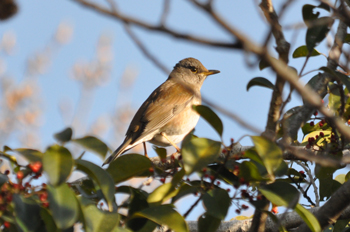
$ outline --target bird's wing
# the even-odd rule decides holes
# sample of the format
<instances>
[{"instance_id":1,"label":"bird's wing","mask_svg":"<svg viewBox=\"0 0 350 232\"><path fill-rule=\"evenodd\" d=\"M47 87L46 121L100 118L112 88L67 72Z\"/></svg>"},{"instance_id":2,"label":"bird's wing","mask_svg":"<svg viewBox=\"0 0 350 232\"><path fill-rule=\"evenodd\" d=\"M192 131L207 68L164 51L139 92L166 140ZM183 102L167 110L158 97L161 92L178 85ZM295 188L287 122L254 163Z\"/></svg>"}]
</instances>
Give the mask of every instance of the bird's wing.
<instances>
[{"instance_id":1,"label":"bird's wing","mask_svg":"<svg viewBox=\"0 0 350 232\"><path fill-rule=\"evenodd\" d=\"M134 117L126 134L127 137L133 137L131 144L135 143L137 141L142 140L146 136L164 126L168 122L176 115L182 111L191 101L195 96L193 92L186 87L179 83L167 81L156 89L142 105Z\"/></svg>"}]
</instances>

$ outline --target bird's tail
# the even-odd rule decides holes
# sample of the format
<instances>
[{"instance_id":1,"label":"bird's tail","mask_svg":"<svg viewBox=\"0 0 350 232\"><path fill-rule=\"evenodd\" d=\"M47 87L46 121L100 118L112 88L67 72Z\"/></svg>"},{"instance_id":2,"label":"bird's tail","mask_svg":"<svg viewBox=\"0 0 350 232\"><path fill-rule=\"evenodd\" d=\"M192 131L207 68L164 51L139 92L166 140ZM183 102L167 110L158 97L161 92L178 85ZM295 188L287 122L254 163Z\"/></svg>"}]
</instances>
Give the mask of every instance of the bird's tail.
<instances>
[{"instance_id":1,"label":"bird's tail","mask_svg":"<svg viewBox=\"0 0 350 232\"><path fill-rule=\"evenodd\" d=\"M110 157L106 158L108 159L101 165L103 166L107 164L108 164L113 161L120 155L133 147L134 146L130 146L130 144L132 140L131 138L126 138L122 144L112 153Z\"/></svg>"}]
</instances>

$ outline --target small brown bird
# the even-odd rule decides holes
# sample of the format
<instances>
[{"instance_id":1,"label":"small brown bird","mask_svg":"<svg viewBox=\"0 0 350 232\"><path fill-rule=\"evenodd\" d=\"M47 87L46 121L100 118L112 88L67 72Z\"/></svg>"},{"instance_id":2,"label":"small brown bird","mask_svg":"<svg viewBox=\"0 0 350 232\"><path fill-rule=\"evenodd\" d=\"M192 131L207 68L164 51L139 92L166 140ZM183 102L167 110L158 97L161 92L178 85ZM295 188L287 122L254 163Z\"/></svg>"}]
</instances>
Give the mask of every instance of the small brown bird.
<instances>
[{"instance_id":1,"label":"small brown bird","mask_svg":"<svg viewBox=\"0 0 350 232\"><path fill-rule=\"evenodd\" d=\"M133 118L127 131L125 140L102 165L107 164L116 159L119 155L141 143L150 142L159 146L166 146L173 145L179 152L179 148L175 145L183 139L196 125L199 119L198 113L193 110L191 106L201 104L201 97L200 90L204 81L208 75L219 73L221 71L215 70L209 70L204 67L201 62L193 58L186 58L177 63L166 81L157 88L153 92L141 106Z\"/></svg>"}]
</instances>

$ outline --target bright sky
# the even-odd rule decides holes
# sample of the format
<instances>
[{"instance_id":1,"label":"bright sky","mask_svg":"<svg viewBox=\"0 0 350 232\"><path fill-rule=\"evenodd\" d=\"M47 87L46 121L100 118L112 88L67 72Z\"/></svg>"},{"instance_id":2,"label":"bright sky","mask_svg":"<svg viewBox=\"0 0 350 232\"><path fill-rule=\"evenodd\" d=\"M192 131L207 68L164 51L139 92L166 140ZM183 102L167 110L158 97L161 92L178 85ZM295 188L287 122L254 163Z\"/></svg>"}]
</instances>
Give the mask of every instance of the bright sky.
<instances>
[{"instance_id":1,"label":"bright sky","mask_svg":"<svg viewBox=\"0 0 350 232\"><path fill-rule=\"evenodd\" d=\"M88 62L95 59L96 47L100 36L104 35L111 38L113 59L111 63L111 77L87 97L88 109L78 116L81 126L74 136L82 136L91 131L91 125L97 121L105 123L118 106L130 101L135 111L156 87L168 77L142 54L125 32L120 22L96 13L72 1L18 0L20 9L18 14L10 20L1 23L0 38L6 35L15 35L16 45L11 55L0 54L0 64L7 68L1 75L5 75L18 82L25 80L27 59L44 50L51 40L60 24L73 28L71 40L54 51L48 69L38 78L40 105L37 106L44 112L40 119L40 148L43 149L54 142L53 134L72 124L75 110L81 96L80 85L72 79L73 67L78 62ZM265 128L271 90L254 86L248 93L245 88L250 79L259 76L265 77L274 82L275 76L267 69L260 72L254 56L246 56L242 51L216 48L190 43L165 35L133 27L133 31L151 52L156 57L170 70L180 60L187 57L198 58L207 68L220 70L221 73L208 78L202 87L202 96L238 115L261 131ZM171 1L171 8L166 25L179 31L230 42L233 38L207 18L205 12L197 11L189 1L177 1ZM263 42L269 29L255 1L216 1L215 7L225 20L257 42ZM146 1L140 0L129 0L127 1L117 1L117 6L120 11L151 23L159 22L163 5L161 0ZM229 143L230 138L239 139L242 135L253 134L229 118L218 113L224 124L224 142ZM302 22L301 6L307 2L303 0L294 2L282 18L282 26L291 25ZM130 92L117 88L126 69L138 76ZM196 136L219 139L214 130L201 119L196 128ZM304 45L305 29L294 35L290 31L286 31L286 39L292 43L291 54L297 47ZM119 145L120 140L116 141L110 130L100 137L114 149ZM305 71L326 65L326 58L316 57L306 67ZM18 137L12 136L4 142L7 146L19 147ZM291 58L290 65L300 69L304 58L295 59ZM300 98L295 94L287 109L301 104ZM60 110L60 104L71 110L63 116ZM251 145L250 139L246 138L240 142L244 145ZM199 216L199 211L190 215L190 219L194 220ZM234 207L226 219L234 217ZM320 46L319 50L326 53L326 48ZM101 164L103 160L95 160L95 164ZM247 60L253 63L253 67L247 65ZM306 82L311 76L302 78ZM106 5L103 0L95 1ZM277 11L281 5L276 5ZM107 128L112 126L107 123Z\"/></svg>"}]
</instances>

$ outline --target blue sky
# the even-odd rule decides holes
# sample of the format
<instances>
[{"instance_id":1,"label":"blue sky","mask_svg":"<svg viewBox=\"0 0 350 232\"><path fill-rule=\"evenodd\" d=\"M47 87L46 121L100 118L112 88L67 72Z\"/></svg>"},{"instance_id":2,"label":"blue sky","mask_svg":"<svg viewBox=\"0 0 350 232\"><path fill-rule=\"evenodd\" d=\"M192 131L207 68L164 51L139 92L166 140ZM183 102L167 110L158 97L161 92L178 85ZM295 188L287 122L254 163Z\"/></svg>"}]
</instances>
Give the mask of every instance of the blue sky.
<instances>
[{"instance_id":1,"label":"blue sky","mask_svg":"<svg viewBox=\"0 0 350 232\"><path fill-rule=\"evenodd\" d=\"M7 67L6 74L18 82L25 80L26 60L45 47L52 38L59 24L63 22L73 27L73 34L70 42L62 46L54 53L48 70L38 78L40 89L40 105L44 113L40 119L41 124L40 131L41 144L39 148L43 149L54 142L52 135L71 124L73 117L63 120L58 106L63 102L68 102L74 110L79 101L80 91L79 84L71 78L73 65L78 61L89 61L94 59L98 40L101 34L111 37L113 58L111 62L111 75L107 83L97 88L89 99L90 109L82 120L86 130L76 132L75 136L82 136L89 132L89 127L102 115L111 115L119 104L125 101L118 84L126 68L131 68L138 74L134 85L129 93L125 93L135 111L153 90L168 77L142 54L125 32L120 22L92 11L72 1L62 0L19 0L19 13L10 20L0 23L0 37L9 32L16 36L17 42L13 54L9 56L2 53L0 57ZM251 78L259 76L265 77L274 82L276 76L268 69L259 71L255 57L249 56L238 50L230 50L199 45L176 39L158 32L155 33L132 26L133 30L151 52L170 70L180 60L187 57L198 58L207 68L220 70L221 73L208 78L202 88L202 96L236 114L263 132L266 122L271 90L254 86L247 93L246 86ZM180 31L223 41L231 41L234 39L208 18L204 12L198 11L187 1L172 1L166 26ZM255 1L216 1L215 7L224 19L259 44L264 40L269 29ZM116 1L119 10L128 15L156 24L161 16L162 0L155 1L129 0L127 1ZM237 139L244 135L252 133L218 112L224 124L224 142L229 143L230 138ZM301 7L305 1L294 1L281 20L283 26L302 22ZM219 139L214 130L201 119L196 128L196 136ZM305 29L301 29L298 34L293 34L286 30L287 41L293 41L291 52L297 47L305 44ZM326 65L326 58L318 57L311 59L304 71ZM114 150L119 144L109 131L102 137ZM301 98L295 93L287 109L301 104ZM304 58L295 59L291 58L290 65L300 69ZM5 143L15 147L20 145L13 135ZM246 138L242 140L242 145L251 145L250 139ZM326 46L318 46L319 50L326 53ZM248 66L246 60L253 62L254 66ZM302 78L306 82L312 75ZM96 164L101 164L103 160L96 160ZM274 39L270 49L273 53ZM195 219L197 215L191 215L191 219ZM95 1L105 5L104 1ZM274 1L278 4L285 1ZM311 5L315 1L307 1ZM234 215L230 212L229 219ZM277 4L276 9L281 7Z\"/></svg>"}]
</instances>

